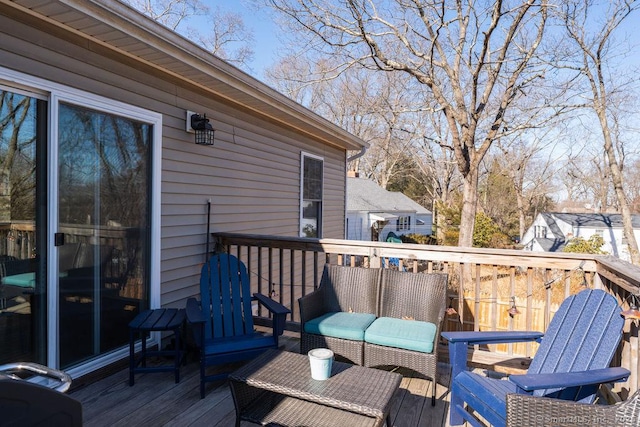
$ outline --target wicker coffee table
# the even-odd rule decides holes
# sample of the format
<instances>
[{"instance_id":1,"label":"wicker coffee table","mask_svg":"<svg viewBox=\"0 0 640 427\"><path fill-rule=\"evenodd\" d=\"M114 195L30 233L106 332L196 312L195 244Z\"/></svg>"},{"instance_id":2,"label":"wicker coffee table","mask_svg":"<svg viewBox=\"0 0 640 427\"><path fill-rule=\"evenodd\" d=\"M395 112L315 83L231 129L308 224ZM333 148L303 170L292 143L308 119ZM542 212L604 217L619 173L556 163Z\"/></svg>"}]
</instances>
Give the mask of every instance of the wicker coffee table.
<instances>
[{"instance_id":1,"label":"wicker coffee table","mask_svg":"<svg viewBox=\"0 0 640 427\"><path fill-rule=\"evenodd\" d=\"M323 427L336 426L382 426L386 422L390 427L389 416L390 404L402 378L400 374L337 362L333 362L332 375L327 381L314 381L311 377L308 356L295 353L275 350L270 350L228 376L236 410L236 427L243 420L263 425Z\"/></svg>"}]
</instances>

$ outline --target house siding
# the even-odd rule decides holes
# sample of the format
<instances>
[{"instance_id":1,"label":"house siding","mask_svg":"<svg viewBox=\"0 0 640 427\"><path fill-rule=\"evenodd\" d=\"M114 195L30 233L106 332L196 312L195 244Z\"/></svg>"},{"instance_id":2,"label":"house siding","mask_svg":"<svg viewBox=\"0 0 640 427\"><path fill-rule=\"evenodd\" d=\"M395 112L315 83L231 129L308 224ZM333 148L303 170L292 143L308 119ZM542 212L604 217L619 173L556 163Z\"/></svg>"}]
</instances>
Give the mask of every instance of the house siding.
<instances>
[{"instance_id":1,"label":"house siding","mask_svg":"<svg viewBox=\"0 0 640 427\"><path fill-rule=\"evenodd\" d=\"M432 233L432 228L433 216L430 212L429 214L416 214L416 221L420 220L424 222L424 225L415 225L415 233L424 235L429 237Z\"/></svg>"},{"instance_id":2,"label":"house siding","mask_svg":"<svg viewBox=\"0 0 640 427\"><path fill-rule=\"evenodd\" d=\"M347 212L348 225L347 234L347 239L352 240L356 240L371 241L371 232L370 228L369 223L368 213L364 212Z\"/></svg>"},{"instance_id":3,"label":"house siding","mask_svg":"<svg viewBox=\"0 0 640 427\"><path fill-rule=\"evenodd\" d=\"M344 238L345 188L345 150L324 144L195 92L192 87L179 86L169 78L164 79L138 68L131 58L122 61L104 56L104 48L64 33L64 39L0 15L0 64L4 67L159 113L163 116L161 204L161 305L183 307L185 298L198 294L199 267L205 258L207 219L207 201L211 200L211 231L241 232L293 236L298 236L299 208L300 151L323 157L325 166L324 187L323 238ZM206 113L216 130L214 146L199 146L193 143L193 135L185 132L185 110Z\"/></svg>"}]
</instances>

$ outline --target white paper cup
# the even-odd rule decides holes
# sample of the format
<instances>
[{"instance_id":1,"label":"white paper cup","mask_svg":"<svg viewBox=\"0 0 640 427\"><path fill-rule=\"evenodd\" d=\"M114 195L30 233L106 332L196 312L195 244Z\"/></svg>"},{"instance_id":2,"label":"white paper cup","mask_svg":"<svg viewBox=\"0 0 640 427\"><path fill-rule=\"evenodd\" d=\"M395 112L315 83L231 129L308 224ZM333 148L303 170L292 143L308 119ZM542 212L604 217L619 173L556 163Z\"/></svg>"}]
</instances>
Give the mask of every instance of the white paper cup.
<instances>
[{"instance_id":1,"label":"white paper cup","mask_svg":"<svg viewBox=\"0 0 640 427\"><path fill-rule=\"evenodd\" d=\"M330 349L322 348L317 348L308 352L312 378L316 380L327 380L331 375L332 365L334 354Z\"/></svg>"}]
</instances>

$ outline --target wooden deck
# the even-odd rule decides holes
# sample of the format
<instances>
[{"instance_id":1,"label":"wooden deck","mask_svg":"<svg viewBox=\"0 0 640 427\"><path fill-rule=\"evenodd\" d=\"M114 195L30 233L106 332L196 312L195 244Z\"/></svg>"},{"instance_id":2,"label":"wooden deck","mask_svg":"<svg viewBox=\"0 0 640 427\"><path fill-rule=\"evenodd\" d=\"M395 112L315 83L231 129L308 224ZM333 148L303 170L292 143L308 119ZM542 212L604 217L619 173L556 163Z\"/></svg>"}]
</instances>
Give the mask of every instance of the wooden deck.
<instances>
[{"instance_id":1,"label":"wooden deck","mask_svg":"<svg viewBox=\"0 0 640 427\"><path fill-rule=\"evenodd\" d=\"M181 370L181 380L179 384L175 384L172 372L136 374L134 387L128 386L128 370L124 369L106 378L72 390L69 394L82 402L84 423L85 426L224 426L233 426L235 421L235 410L228 384L224 381L208 384L207 393L204 399L200 399L199 390L199 370L197 362L191 360ZM449 389L448 365L441 364L440 378L437 387L437 402L435 407L431 407L431 381L410 377L410 372L401 369L397 371L405 376L391 408L391 418L394 426L400 427L429 426L447 426ZM299 339L297 334L287 332L280 347L284 350L298 352L299 346ZM253 426L253 424L242 422L243 427Z\"/></svg>"}]
</instances>

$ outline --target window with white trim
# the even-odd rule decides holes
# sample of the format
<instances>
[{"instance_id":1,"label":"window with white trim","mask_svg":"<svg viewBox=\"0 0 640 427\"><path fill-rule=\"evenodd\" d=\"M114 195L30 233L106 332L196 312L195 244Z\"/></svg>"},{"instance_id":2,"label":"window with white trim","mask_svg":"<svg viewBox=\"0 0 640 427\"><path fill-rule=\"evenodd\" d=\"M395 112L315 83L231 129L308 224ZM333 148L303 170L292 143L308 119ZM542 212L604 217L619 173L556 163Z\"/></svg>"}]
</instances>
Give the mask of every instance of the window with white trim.
<instances>
[{"instance_id":1,"label":"window with white trim","mask_svg":"<svg viewBox=\"0 0 640 427\"><path fill-rule=\"evenodd\" d=\"M305 237L318 238L322 237L322 216L323 194L323 159L304 152L301 155L301 189L300 212L300 236Z\"/></svg>"},{"instance_id":2,"label":"window with white trim","mask_svg":"<svg viewBox=\"0 0 640 427\"><path fill-rule=\"evenodd\" d=\"M396 231L409 230L410 230L411 226L411 217L409 216L402 216L397 219L397 222Z\"/></svg>"},{"instance_id":3,"label":"window with white trim","mask_svg":"<svg viewBox=\"0 0 640 427\"><path fill-rule=\"evenodd\" d=\"M537 238L546 238L547 236L547 227L545 226L538 225L534 226L534 236Z\"/></svg>"}]
</instances>

